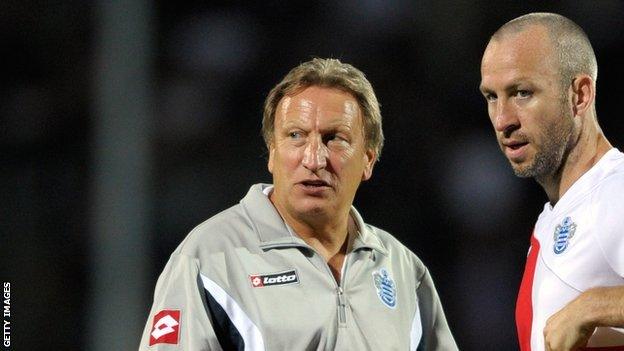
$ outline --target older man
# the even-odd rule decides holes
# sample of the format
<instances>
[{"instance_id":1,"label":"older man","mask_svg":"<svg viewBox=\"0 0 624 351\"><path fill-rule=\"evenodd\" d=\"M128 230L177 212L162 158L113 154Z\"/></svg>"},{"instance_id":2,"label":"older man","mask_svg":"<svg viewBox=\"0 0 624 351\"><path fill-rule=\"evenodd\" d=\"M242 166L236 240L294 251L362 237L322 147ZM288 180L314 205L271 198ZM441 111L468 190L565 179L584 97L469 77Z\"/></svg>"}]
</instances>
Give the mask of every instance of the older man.
<instances>
[{"instance_id":1,"label":"older man","mask_svg":"<svg viewBox=\"0 0 624 351\"><path fill-rule=\"evenodd\" d=\"M492 37L483 56L481 68L481 90L487 102L488 112L502 150L518 176L535 178L547 194L548 200L535 226L530 249L517 303L516 318L521 350L575 350L579 349L624 350L624 321L624 154L611 146L597 122L595 103L597 64L591 44L582 29L565 17L556 14L534 13L517 18L502 26Z\"/></svg>"},{"instance_id":2,"label":"older man","mask_svg":"<svg viewBox=\"0 0 624 351\"><path fill-rule=\"evenodd\" d=\"M439 299L428 271L415 255L388 233L365 223L352 204L360 183L370 178L383 143L379 105L370 84L358 69L334 59L314 59L293 69L270 93L265 103L263 133L269 152L268 168L273 176L273 185L254 184L241 202L209 219L193 230L172 255L156 286L154 301L141 343L141 349L170 350L457 350L448 327Z\"/></svg>"}]
</instances>

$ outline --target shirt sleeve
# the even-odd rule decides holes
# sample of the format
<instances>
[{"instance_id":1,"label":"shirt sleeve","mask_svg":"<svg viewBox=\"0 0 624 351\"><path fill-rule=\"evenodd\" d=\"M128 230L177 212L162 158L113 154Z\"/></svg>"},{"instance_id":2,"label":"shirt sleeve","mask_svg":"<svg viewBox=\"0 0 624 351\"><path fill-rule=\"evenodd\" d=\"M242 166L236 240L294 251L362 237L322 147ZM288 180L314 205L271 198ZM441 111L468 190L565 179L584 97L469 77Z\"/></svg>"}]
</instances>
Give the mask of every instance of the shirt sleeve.
<instances>
[{"instance_id":1,"label":"shirt sleeve","mask_svg":"<svg viewBox=\"0 0 624 351\"><path fill-rule=\"evenodd\" d=\"M198 261L194 258L181 254L174 253L159 278L156 286L153 303L141 340L139 350L153 351L166 350L223 350L218 342L210 320L203 286L200 281Z\"/></svg>"},{"instance_id":2,"label":"shirt sleeve","mask_svg":"<svg viewBox=\"0 0 624 351\"><path fill-rule=\"evenodd\" d=\"M417 289L417 293L422 329L422 336L420 341L416 350L437 350L441 351L458 350L457 346L449 328L441 303L432 279L428 270L426 270Z\"/></svg>"},{"instance_id":3,"label":"shirt sleeve","mask_svg":"<svg viewBox=\"0 0 624 351\"><path fill-rule=\"evenodd\" d=\"M614 271L620 276L624 278L624 191L624 175L615 175L605 180L605 181L595 194L592 202L594 210L593 217L596 218L596 228L595 235L606 260Z\"/></svg>"}]
</instances>

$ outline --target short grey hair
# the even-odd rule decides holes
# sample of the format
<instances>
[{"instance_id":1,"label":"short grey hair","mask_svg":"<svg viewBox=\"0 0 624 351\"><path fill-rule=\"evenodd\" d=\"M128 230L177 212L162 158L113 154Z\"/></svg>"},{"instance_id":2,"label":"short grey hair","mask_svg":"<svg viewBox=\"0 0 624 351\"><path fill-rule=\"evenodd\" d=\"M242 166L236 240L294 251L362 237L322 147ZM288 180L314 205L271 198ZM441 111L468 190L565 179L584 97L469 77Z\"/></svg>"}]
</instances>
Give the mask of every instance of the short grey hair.
<instances>
[{"instance_id":1,"label":"short grey hair","mask_svg":"<svg viewBox=\"0 0 624 351\"><path fill-rule=\"evenodd\" d=\"M558 58L559 68L561 83L565 86L571 83L575 76L579 74L587 74L595 81L597 80L598 68L595 54L588 37L581 27L569 19L561 15L552 13L530 13L511 20L499 28L490 39L495 40L500 39L508 34L518 33L526 29L526 27L533 25L542 25L547 31L551 40L553 49Z\"/></svg>"},{"instance_id":2,"label":"short grey hair","mask_svg":"<svg viewBox=\"0 0 624 351\"><path fill-rule=\"evenodd\" d=\"M366 147L375 151L378 160L381 154L384 141L382 127L382 119L379 104L371 84L360 70L349 64L343 63L337 59L329 59L315 58L301 64L290 71L270 92L265 100L262 125L262 134L267 147L272 143L274 135L274 123L277 106L283 97L293 95L310 86L316 86L340 89L353 95L358 103L363 115L362 120Z\"/></svg>"}]
</instances>

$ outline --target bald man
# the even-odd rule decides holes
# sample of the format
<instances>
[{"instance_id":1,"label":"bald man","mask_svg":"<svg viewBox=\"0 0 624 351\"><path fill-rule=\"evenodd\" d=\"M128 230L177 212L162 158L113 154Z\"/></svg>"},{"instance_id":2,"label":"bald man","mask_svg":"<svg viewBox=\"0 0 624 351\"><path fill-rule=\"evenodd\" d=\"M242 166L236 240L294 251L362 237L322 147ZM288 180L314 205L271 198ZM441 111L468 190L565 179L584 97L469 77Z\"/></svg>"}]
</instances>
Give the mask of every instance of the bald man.
<instances>
[{"instance_id":1,"label":"bald man","mask_svg":"<svg viewBox=\"0 0 624 351\"><path fill-rule=\"evenodd\" d=\"M517 176L534 178L545 190L548 200L535 226L516 308L516 322L521 350L577 350L581 349L624 350L624 272L624 155L609 143L598 124L595 106L597 70L596 58L588 38L581 28L570 20L557 14L533 13L515 19L502 26L491 38L484 53L481 66L482 79L480 89L487 102L488 112L500 146Z\"/></svg>"}]
</instances>

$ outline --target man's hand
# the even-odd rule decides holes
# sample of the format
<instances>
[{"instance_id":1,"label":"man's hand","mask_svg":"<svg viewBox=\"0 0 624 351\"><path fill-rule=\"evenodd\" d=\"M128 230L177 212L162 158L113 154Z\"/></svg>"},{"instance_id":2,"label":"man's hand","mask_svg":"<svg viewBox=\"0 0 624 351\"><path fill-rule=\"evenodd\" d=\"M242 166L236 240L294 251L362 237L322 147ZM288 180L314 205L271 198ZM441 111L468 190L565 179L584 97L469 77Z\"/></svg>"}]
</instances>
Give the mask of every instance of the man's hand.
<instances>
[{"instance_id":1,"label":"man's hand","mask_svg":"<svg viewBox=\"0 0 624 351\"><path fill-rule=\"evenodd\" d=\"M544 329L545 350L550 351L573 351L585 346L597 326L622 327L624 324L624 287L608 287L606 288L596 288L585 291L548 319Z\"/></svg>"},{"instance_id":2,"label":"man's hand","mask_svg":"<svg viewBox=\"0 0 624 351\"><path fill-rule=\"evenodd\" d=\"M546 351L572 351L577 349L586 345L595 328L595 327L588 325L586 309L587 305L584 301L584 293L578 297L548 319L543 332Z\"/></svg>"}]
</instances>

